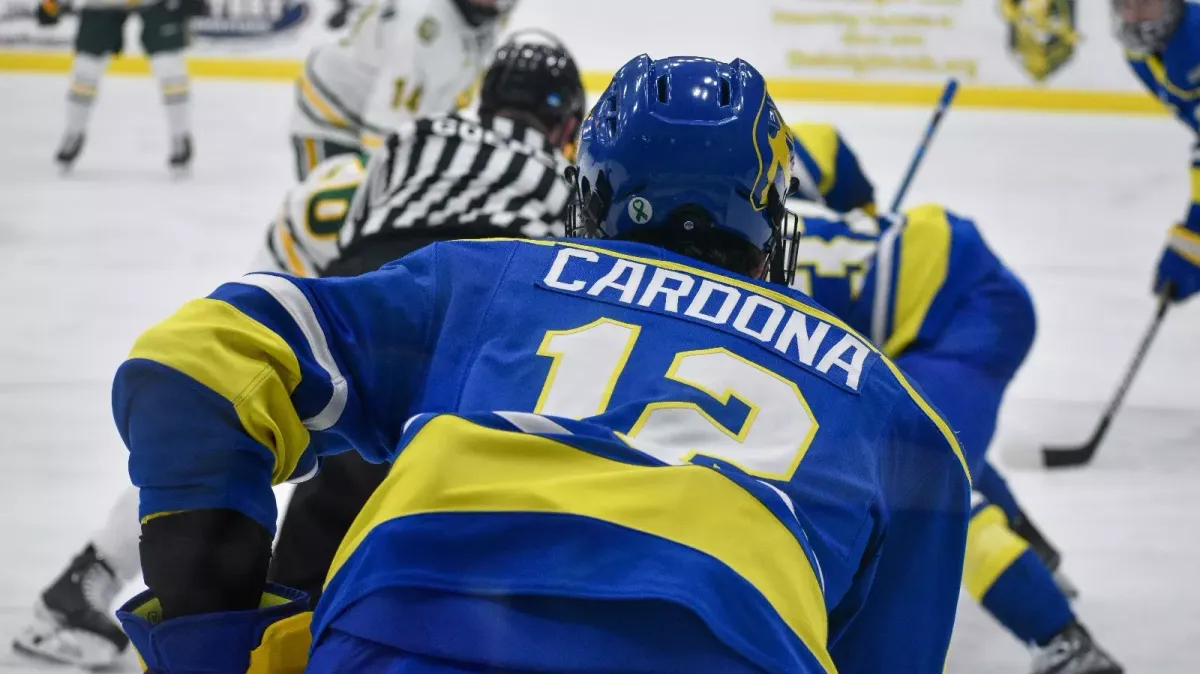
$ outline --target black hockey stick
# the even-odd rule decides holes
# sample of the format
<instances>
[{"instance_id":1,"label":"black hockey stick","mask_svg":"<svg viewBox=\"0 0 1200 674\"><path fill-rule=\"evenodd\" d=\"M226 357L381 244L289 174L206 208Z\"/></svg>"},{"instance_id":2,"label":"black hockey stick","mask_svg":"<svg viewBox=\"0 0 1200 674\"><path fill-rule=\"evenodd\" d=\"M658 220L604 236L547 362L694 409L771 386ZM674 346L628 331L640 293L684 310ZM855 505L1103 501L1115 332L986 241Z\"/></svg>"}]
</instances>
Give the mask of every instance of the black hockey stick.
<instances>
[{"instance_id":1,"label":"black hockey stick","mask_svg":"<svg viewBox=\"0 0 1200 674\"><path fill-rule=\"evenodd\" d=\"M1122 381L1108 407L1088 441L1082 445L1074 447L1043 447L1044 465L1049 468L1075 467L1085 465L1093 459L1142 363L1164 319L1170 304L1170 292L1164 292L1160 297L1158 307L1154 318L1142 339L1139 347Z\"/></svg>"}]
</instances>

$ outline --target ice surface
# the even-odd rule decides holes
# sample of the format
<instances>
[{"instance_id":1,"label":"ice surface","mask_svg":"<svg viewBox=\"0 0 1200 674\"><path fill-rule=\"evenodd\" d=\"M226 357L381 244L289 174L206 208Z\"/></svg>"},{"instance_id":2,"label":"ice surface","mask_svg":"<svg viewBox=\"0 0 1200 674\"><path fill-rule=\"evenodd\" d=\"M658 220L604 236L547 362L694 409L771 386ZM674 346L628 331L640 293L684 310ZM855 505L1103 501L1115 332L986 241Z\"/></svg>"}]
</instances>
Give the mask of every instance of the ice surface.
<instances>
[{"instance_id":1,"label":"ice surface","mask_svg":"<svg viewBox=\"0 0 1200 674\"><path fill-rule=\"evenodd\" d=\"M1098 460L1084 471L1047 474L1035 465L1038 443L1082 440L1102 408L1153 311L1149 279L1167 227L1187 203L1190 137L1168 117L1056 116L954 110L916 182L908 204L934 199L977 218L991 244L1030 285L1041 315L1038 344L1009 397L994 455L1037 522L1064 551L1066 569L1084 591L1076 608L1095 635L1135 673L1177 674L1200 671L1200 530L1196 492L1200 474L1200 302L1173 310ZM293 176L286 127L292 89L283 83L195 82L196 164L190 181L168 178L165 120L151 79L105 80L86 149L73 175L60 179L51 161L61 128L66 85L64 77L0 75L0 162L0 426L7 431L0 442L0 641L25 619L33 599L93 531L125 482L123 449L109 417L108 380L138 332L185 301L244 271ZM835 120L861 157L887 204L928 117L927 110L787 106L787 117ZM963 674L1024 672L1029 655L966 600L949 671ZM43 671L8 654L0 642L0 671Z\"/></svg>"}]
</instances>

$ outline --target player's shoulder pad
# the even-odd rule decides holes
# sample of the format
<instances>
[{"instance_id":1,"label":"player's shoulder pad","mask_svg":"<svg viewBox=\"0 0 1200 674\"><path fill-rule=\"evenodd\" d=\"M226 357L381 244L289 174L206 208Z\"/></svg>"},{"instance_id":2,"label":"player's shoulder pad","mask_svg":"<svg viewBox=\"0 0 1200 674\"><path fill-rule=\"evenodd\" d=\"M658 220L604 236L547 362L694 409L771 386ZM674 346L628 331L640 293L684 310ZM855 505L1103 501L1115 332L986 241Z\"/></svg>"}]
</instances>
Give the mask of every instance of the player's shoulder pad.
<instances>
[{"instance_id":1,"label":"player's shoulder pad","mask_svg":"<svg viewBox=\"0 0 1200 674\"><path fill-rule=\"evenodd\" d=\"M915 419L925 427L922 437L940 438L945 444L945 449L952 454L962 470L968 482L972 479L964 453L955 433L938 411L924 396L920 389L913 384L894 362L887 358L882 358L893 380L898 388L897 395L902 397L901 404L909 410L909 417Z\"/></svg>"}]
</instances>

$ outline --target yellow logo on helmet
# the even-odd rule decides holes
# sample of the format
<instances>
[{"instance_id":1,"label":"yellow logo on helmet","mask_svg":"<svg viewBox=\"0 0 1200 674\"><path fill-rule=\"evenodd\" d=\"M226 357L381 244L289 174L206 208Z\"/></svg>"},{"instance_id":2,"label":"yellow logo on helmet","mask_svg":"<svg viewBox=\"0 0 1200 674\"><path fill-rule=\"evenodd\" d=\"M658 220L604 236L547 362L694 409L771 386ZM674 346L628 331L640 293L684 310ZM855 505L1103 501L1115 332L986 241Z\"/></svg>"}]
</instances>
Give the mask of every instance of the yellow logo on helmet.
<instances>
[{"instance_id":1,"label":"yellow logo on helmet","mask_svg":"<svg viewBox=\"0 0 1200 674\"><path fill-rule=\"evenodd\" d=\"M790 128L782 122L780 114L774 104L768 105L767 93L764 89L762 102L756 116L753 132L753 142L759 166L750 201L756 211L767 208L770 189L781 174L785 191L791 180L791 148L795 142ZM780 193L780 199L787 195Z\"/></svg>"}]
</instances>

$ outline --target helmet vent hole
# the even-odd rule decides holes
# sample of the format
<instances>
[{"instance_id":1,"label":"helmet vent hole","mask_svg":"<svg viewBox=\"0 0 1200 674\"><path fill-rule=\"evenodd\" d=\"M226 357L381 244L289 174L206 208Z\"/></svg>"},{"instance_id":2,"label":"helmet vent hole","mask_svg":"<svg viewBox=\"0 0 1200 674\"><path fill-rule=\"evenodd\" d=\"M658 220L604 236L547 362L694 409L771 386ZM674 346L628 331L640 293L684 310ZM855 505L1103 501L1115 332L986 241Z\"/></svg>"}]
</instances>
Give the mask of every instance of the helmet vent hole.
<instances>
[{"instance_id":1,"label":"helmet vent hole","mask_svg":"<svg viewBox=\"0 0 1200 674\"><path fill-rule=\"evenodd\" d=\"M669 93L668 80L666 76L661 76L657 78L657 89L658 101L661 103L667 103L669 99Z\"/></svg>"},{"instance_id":2,"label":"helmet vent hole","mask_svg":"<svg viewBox=\"0 0 1200 674\"><path fill-rule=\"evenodd\" d=\"M730 83L727 78L721 77L719 85L719 103L720 107L728 107L730 104L731 93L730 92Z\"/></svg>"}]
</instances>

